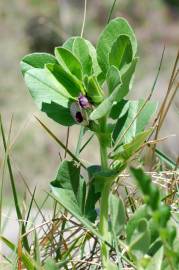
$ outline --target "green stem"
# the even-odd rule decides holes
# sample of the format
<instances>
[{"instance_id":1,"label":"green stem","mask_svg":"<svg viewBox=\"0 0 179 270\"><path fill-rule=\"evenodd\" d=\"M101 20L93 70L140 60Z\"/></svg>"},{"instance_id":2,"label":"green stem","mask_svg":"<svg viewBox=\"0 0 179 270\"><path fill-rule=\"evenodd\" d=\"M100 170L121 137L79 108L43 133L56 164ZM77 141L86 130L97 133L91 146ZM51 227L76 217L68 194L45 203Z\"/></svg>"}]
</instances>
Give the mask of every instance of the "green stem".
<instances>
[{"instance_id":1,"label":"green stem","mask_svg":"<svg viewBox=\"0 0 179 270\"><path fill-rule=\"evenodd\" d=\"M104 185L101 196L100 207L100 218L99 229L102 236L104 240L108 241L108 211L109 205L108 205L110 190L111 185L108 183ZM108 164L107 147L107 143L104 136L106 132L106 118L103 118L100 123L100 133L98 137L100 146L100 150L101 164L102 170L104 170L108 169ZM109 249L105 243L101 243L101 252L103 267L105 268L109 259Z\"/></svg>"}]
</instances>

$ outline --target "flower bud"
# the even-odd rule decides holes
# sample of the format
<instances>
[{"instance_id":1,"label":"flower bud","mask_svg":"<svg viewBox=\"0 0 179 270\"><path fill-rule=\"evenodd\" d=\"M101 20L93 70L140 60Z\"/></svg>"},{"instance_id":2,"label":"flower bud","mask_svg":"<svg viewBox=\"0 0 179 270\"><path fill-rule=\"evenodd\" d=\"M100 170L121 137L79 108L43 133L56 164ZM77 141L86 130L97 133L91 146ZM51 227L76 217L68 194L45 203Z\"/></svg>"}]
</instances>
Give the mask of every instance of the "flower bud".
<instances>
[{"instance_id":1,"label":"flower bud","mask_svg":"<svg viewBox=\"0 0 179 270\"><path fill-rule=\"evenodd\" d=\"M78 98L79 105L82 106L80 107L86 109L91 107L91 105L88 100L86 96L83 96L81 93L80 96Z\"/></svg>"}]
</instances>

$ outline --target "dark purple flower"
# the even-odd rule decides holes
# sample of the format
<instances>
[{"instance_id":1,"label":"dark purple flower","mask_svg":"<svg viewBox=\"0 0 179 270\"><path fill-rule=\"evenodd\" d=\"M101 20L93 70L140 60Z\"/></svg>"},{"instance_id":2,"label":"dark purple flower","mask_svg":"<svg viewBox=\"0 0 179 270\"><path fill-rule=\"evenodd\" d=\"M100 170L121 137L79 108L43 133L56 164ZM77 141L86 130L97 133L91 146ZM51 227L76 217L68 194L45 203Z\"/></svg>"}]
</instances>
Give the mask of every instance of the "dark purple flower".
<instances>
[{"instance_id":1,"label":"dark purple flower","mask_svg":"<svg viewBox=\"0 0 179 270\"><path fill-rule=\"evenodd\" d=\"M83 121L83 117L81 113L82 112L77 112L75 117L77 122L80 123L84 122Z\"/></svg>"},{"instance_id":2,"label":"dark purple flower","mask_svg":"<svg viewBox=\"0 0 179 270\"><path fill-rule=\"evenodd\" d=\"M84 119L83 120L83 116L81 110L81 109L78 102L73 102L70 107L70 111L72 116L77 123L82 123Z\"/></svg>"},{"instance_id":3,"label":"dark purple flower","mask_svg":"<svg viewBox=\"0 0 179 270\"><path fill-rule=\"evenodd\" d=\"M90 108L91 106L91 105L88 100L86 96L83 96L81 93L80 96L79 95L78 100L80 107L86 109L86 108Z\"/></svg>"}]
</instances>

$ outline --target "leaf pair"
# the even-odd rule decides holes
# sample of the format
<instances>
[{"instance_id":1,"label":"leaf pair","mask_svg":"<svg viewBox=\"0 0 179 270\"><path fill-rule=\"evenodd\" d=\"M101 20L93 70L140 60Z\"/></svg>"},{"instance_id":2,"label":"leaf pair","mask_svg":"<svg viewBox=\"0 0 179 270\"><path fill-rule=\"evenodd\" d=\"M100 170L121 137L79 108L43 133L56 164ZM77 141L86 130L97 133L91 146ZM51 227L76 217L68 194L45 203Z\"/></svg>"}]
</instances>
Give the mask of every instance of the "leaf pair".
<instances>
[{"instance_id":1,"label":"leaf pair","mask_svg":"<svg viewBox=\"0 0 179 270\"><path fill-rule=\"evenodd\" d=\"M56 179L51 183L51 187L54 195L58 202L63 206L83 223L84 219L89 224L91 223L88 221L94 222L96 218L97 214L95 208L95 204L97 200L98 196L95 192L94 187L90 186L87 191L86 183L80 174L80 168L75 165L74 161L68 161L66 160L61 163Z\"/></svg>"}]
</instances>

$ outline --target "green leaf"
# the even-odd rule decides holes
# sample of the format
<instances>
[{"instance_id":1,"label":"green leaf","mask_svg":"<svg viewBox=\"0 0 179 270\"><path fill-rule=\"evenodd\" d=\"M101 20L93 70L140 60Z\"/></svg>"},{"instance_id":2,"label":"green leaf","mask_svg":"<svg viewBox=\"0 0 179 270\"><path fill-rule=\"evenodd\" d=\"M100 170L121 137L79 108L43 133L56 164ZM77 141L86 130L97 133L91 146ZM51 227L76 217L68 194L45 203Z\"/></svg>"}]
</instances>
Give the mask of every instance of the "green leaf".
<instances>
[{"instance_id":1,"label":"green leaf","mask_svg":"<svg viewBox=\"0 0 179 270\"><path fill-rule=\"evenodd\" d=\"M74 75L80 80L82 80L82 67L80 62L79 61L69 50L62 47L58 47L56 48L55 49L55 54L56 58L61 66L68 72L70 72Z\"/></svg>"},{"instance_id":2,"label":"green leaf","mask_svg":"<svg viewBox=\"0 0 179 270\"><path fill-rule=\"evenodd\" d=\"M52 119L60 124L69 126L75 123L70 113L69 108L69 99L64 96L60 93L63 93L63 89L60 88L58 83L51 79L51 75L47 70L43 69L32 69L28 71L27 71L24 78L27 86L31 94L31 95L39 109L44 112Z\"/></svg>"},{"instance_id":3,"label":"green leaf","mask_svg":"<svg viewBox=\"0 0 179 270\"><path fill-rule=\"evenodd\" d=\"M122 142L127 143L131 142L131 141L138 133L143 131L150 120L155 113L157 109L157 103L152 101L148 101L145 105L144 107L143 106L145 102L144 100L132 100L125 106L128 106L124 108L125 112L128 109L127 118L123 127L116 137L116 134L112 136L115 137L115 141L117 141L125 131L125 136L123 137ZM117 107L118 105L116 104L112 110L118 110L114 108ZM143 107L143 108L140 113L138 115L138 113L142 107ZM131 126L130 127L130 128L127 127Z\"/></svg>"},{"instance_id":4,"label":"green leaf","mask_svg":"<svg viewBox=\"0 0 179 270\"><path fill-rule=\"evenodd\" d=\"M111 110L109 117L113 119L114 120L118 119L122 117L128 112L130 101L126 100L122 99L124 100L122 100L119 102L114 104Z\"/></svg>"},{"instance_id":5,"label":"green leaf","mask_svg":"<svg viewBox=\"0 0 179 270\"><path fill-rule=\"evenodd\" d=\"M107 114L111 110L114 103L115 101L116 103L118 102L124 98L128 93L131 87L131 81L133 74L134 73L137 60L138 59L134 59L130 66L129 65L128 69L125 74L122 75L121 79L121 83L118 85L116 87L111 94L111 95L104 100L91 114L90 116L91 120L96 120L101 118Z\"/></svg>"},{"instance_id":6,"label":"green leaf","mask_svg":"<svg viewBox=\"0 0 179 270\"><path fill-rule=\"evenodd\" d=\"M95 204L96 200L92 193L94 189L89 188L88 195L86 191L86 184L84 180L80 175L80 168L75 166L74 162L65 160L61 164L55 181L51 182L52 191L56 198L58 202L62 205L71 213L83 223L88 223L89 226L92 226L88 219L88 218L93 221L96 217L95 208ZM95 200L90 202L89 198ZM91 207L93 205L93 209L89 207L89 202Z\"/></svg>"},{"instance_id":7,"label":"green leaf","mask_svg":"<svg viewBox=\"0 0 179 270\"><path fill-rule=\"evenodd\" d=\"M98 83L98 82L95 76L91 76L88 78L87 95L87 96L91 99L93 103L97 104L101 102L104 98L104 94Z\"/></svg>"},{"instance_id":8,"label":"green leaf","mask_svg":"<svg viewBox=\"0 0 179 270\"><path fill-rule=\"evenodd\" d=\"M47 259L45 262L44 269L47 270L58 270L59 268L56 264L54 260L51 258Z\"/></svg>"},{"instance_id":9,"label":"green leaf","mask_svg":"<svg viewBox=\"0 0 179 270\"><path fill-rule=\"evenodd\" d=\"M117 174L116 170L108 169L103 170L101 167L101 166L94 165L89 167L88 166L88 171L90 179L92 178L93 179L93 183L95 188L95 192L97 193L101 192L105 184L109 184L116 178Z\"/></svg>"},{"instance_id":10,"label":"green leaf","mask_svg":"<svg viewBox=\"0 0 179 270\"><path fill-rule=\"evenodd\" d=\"M80 190L79 191L80 187L79 185L80 183L80 167L75 166L74 162L65 160L66 161L62 162L58 171L55 181L52 182L53 186L54 186L65 189L65 190L69 190L73 191L74 197L75 198L77 199L77 195Z\"/></svg>"},{"instance_id":11,"label":"green leaf","mask_svg":"<svg viewBox=\"0 0 179 270\"><path fill-rule=\"evenodd\" d=\"M149 122L151 118L155 113L157 109L158 103L153 101L148 101L143 109L137 118L136 123L136 135L139 132L143 131L146 126ZM138 103L138 110L137 108L138 112L142 106L143 106L145 101L143 100L139 100Z\"/></svg>"},{"instance_id":12,"label":"green leaf","mask_svg":"<svg viewBox=\"0 0 179 270\"><path fill-rule=\"evenodd\" d=\"M126 230L127 238L127 243L130 243L131 241L134 230L138 227L139 221L143 218L149 219L151 217L148 214L147 208L146 205L143 205L139 207L135 212L130 219L127 224Z\"/></svg>"},{"instance_id":13,"label":"green leaf","mask_svg":"<svg viewBox=\"0 0 179 270\"><path fill-rule=\"evenodd\" d=\"M153 257L151 257L150 261L146 269L147 270L161 270L164 253L163 247L161 247L156 253Z\"/></svg>"},{"instance_id":14,"label":"green leaf","mask_svg":"<svg viewBox=\"0 0 179 270\"><path fill-rule=\"evenodd\" d=\"M42 103L51 103L51 101L53 101L57 103L66 108L68 108L68 101L69 103L68 97L65 96L62 88L61 85L54 80L52 80L51 75L47 70L43 69L32 69L28 71L27 71L25 75L25 81L28 88L35 102L39 108L40 110L42 107Z\"/></svg>"},{"instance_id":15,"label":"green leaf","mask_svg":"<svg viewBox=\"0 0 179 270\"><path fill-rule=\"evenodd\" d=\"M129 247L129 250L139 259L141 258L148 252L150 244L151 238L149 227L146 219L144 218L139 220L137 228L134 230Z\"/></svg>"},{"instance_id":16,"label":"green leaf","mask_svg":"<svg viewBox=\"0 0 179 270\"><path fill-rule=\"evenodd\" d=\"M112 137L113 141L113 145L114 145L119 136L119 135L121 132L127 120L128 116L128 111L126 111L126 113L119 118L116 123L113 130Z\"/></svg>"},{"instance_id":17,"label":"green leaf","mask_svg":"<svg viewBox=\"0 0 179 270\"><path fill-rule=\"evenodd\" d=\"M77 38L75 37L71 37L65 41L63 45L63 47L71 51L72 52L74 40Z\"/></svg>"},{"instance_id":18,"label":"green leaf","mask_svg":"<svg viewBox=\"0 0 179 270\"><path fill-rule=\"evenodd\" d=\"M130 170L136 181L137 181L138 185L145 196L147 196L147 202L148 204L154 211L158 209L159 208L160 200L160 194L158 189L152 182L150 176L145 174L143 170L140 168L130 168ZM168 208L167 206L165 210L165 206L161 208L164 209L163 218L164 216L165 217L165 212L167 215L168 218ZM160 213L159 211L159 215L157 214L159 218L160 218ZM166 221L166 218L163 220ZM169 210L169 214L170 216L170 212ZM166 222L163 223L166 224Z\"/></svg>"},{"instance_id":19,"label":"green leaf","mask_svg":"<svg viewBox=\"0 0 179 270\"><path fill-rule=\"evenodd\" d=\"M121 78L119 70L114 66L112 64L108 70L106 78L107 83L109 92L110 95L116 87L120 84L121 84Z\"/></svg>"},{"instance_id":20,"label":"green leaf","mask_svg":"<svg viewBox=\"0 0 179 270\"><path fill-rule=\"evenodd\" d=\"M85 38L85 41L88 47L90 56L91 56L92 62L92 66L93 74L97 77L101 72L101 70L97 60L97 55L95 47L87 40Z\"/></svg>"},{"instance_id":21,"label":"green leaf","mask_svg":"<svg viewBox=\"0 0 179 270\"><path fill-rule=\"evenodd\" d=\"M71 115L69 108L66 108L60 105L59 104L52 101L51 103L42 103L42 106L41 111L46 113L48 117L52 119L58 123L64 126L71 126L77 123L75 122L74 118Z\"/></svg>"},{"instance_id":22,"label":"green leaf","mask_svg":"<svg viewBox=\"0 0 179 270\"><path fill-rule=\"evenodd\" d=\"M78 58L81 63L84 75L91 75L92 73L92 61L88 46L86 42L83 38L79 37L76 37L73 43L73 54Z\"/></svg>"},{"instance_id":23,"label":"green leaf","mask_svg":"<svg viewBox=\"0 0 179 270\"><path fill-rule=\"evenodd\" d=\"M126 161L134 155L140 148L144 143L145 141L151 133L153 129L149 129L137 134L130 143L124 145L117 149L111 156L112 158L117 160L118 159Z\"/></svg>"},{"instance_id":24,"label":"green leaf","mask_svg":"<svg viewBox=\"0 0 179 270\"><path fill-rule=\"evenodd\" d=\"M100 197L100 193L98 192L96 192L94 183L93 181L89 183L88 193L86 198L85 211L85 215L88 219L89 220L94 222L96 220L97 214L95 207L96 203L99 199Z\"/></svg>"},{"instance_id":25,"label":"green leaf","mask_svg":"<svg viewBox=\"0 0 179 270\"><path fill-rule=\"evenodd\" d=\"M31 53L33 54L26 55L22 60L20 63L21 67L22 74L24 75L26 71L27 71L33 68L44 68L45 64L52 63L57 63L57 61L53 55L46 53Z\"/></svg>"},{"instance_id":26,"label":"green leaf","mask_svg":"<svg viewBox=\"0 0 179 270\"><path fill-rule=\"evenodd\" d=\"M98 63L97 58L96 50L94 46L89 41L85 39L83 39L88 47L89 54L91 58L92 62L92 70L94 75L97 76L101 73L101 70ZM68 39L63 45L63 47L71 51L72 53L73 51L73 45L76 38L80 38L78 37L72 37ZM86 51L86 47L85 45L85 49Z\"/></svg>"},{"instance_id":27,"label":"green leaf","mask_svg":"<svg viewBox=\"0 0 179 270\"><path fill-rule=\"evenodd\" d=\"M116 196L112 194L111 193L110 200L110 208L111 224L112 230L115 236L121 235L120 234L121 232L124 227L126 220L126 216L124 204L121 198Z\"/></svg>"},{"instance_id":28,"label":"green leaf","mask_svg":"<svg viewBox=\"0 0 179 270\"><path fill-rule=\"evenodd\" d=\"M125 68L127 64L129 64L132 60L133 55L132 50L131 42L128 36L122 35L114 42L111 51L109 55L109 61L110 65L117 67L121 74L123 68Z\"/></svg>"},{"instance_id":29,"label":"green leaf","mask_svg":"<svg viewBox=\"0 0 179 270\"><path fill-rule=\"evenodd\" d=\"M111 49L113 45L121 35L125 35L129 37L132 46L133 56L133 58L136 54L137 48L137 43L134 32L133 31L126 20L122 18L117 18L115 19L110 21L110 23L106 26L104 30L101 34L97 45L97 52L98 62L103 72L106 74L109 67L109 55L111 51Z\"/></svg>"},{"instance_id":30,"label":"green leaf","mask_svg":"<svg viewBox=\"0 0 179 270\"><path fill-rule=\"evenodd\" d=\"M67 92L72 98L77 98L82 92L84 95L84 91L82 83L76 77L69 73L64 70L63 67L57 64L47 64L45 67L49 70L54 77L61 85L61 86L65 88Z\"/></svg>"}]
</instances>

